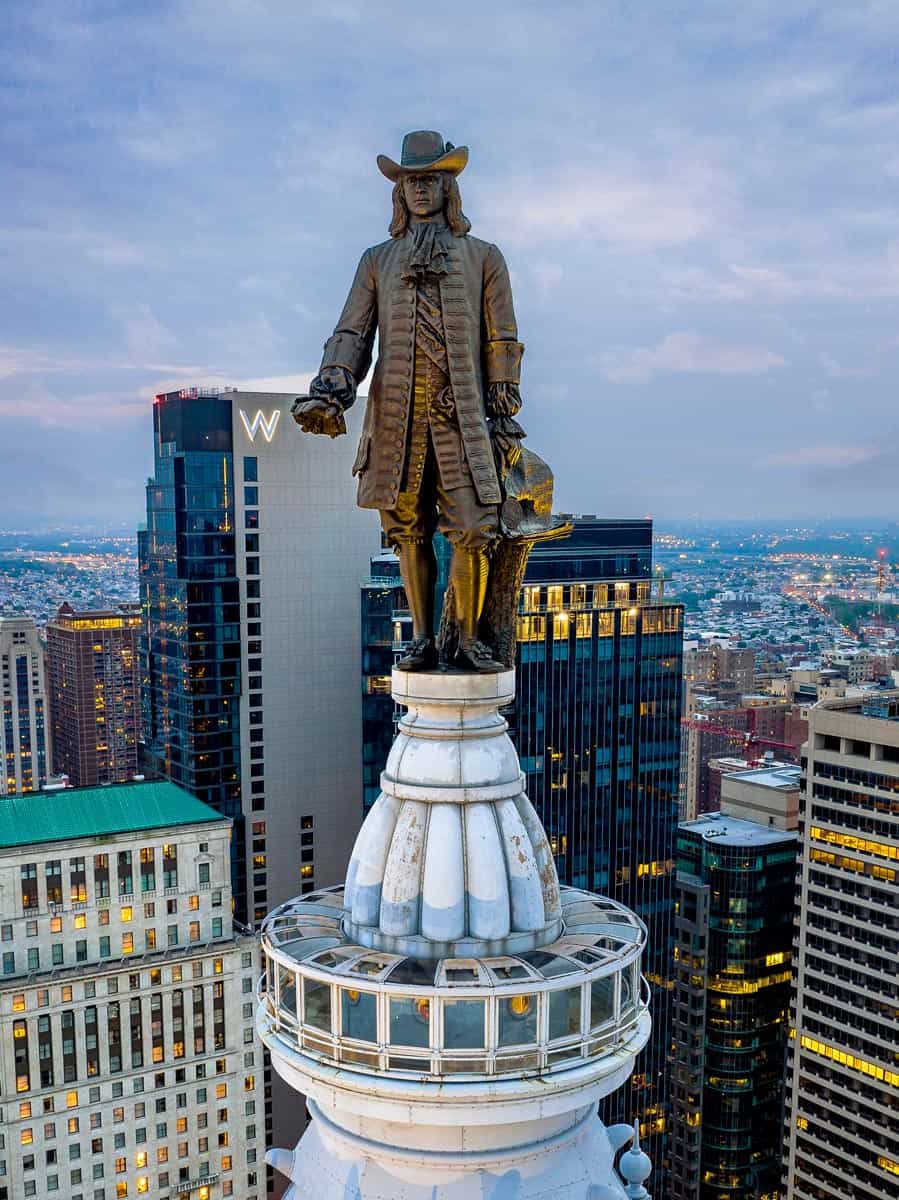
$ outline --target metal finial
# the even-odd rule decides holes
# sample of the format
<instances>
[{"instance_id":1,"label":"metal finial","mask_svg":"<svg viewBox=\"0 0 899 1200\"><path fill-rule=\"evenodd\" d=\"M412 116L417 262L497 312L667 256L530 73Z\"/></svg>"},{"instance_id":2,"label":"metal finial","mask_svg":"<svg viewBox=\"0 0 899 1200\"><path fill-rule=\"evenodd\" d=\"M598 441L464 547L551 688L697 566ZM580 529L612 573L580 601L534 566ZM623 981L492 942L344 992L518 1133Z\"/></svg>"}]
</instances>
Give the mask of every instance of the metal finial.
<instances>
[{"instance_id":1,"label":"metal finial","mask_svg":"<svg viewBox=\"0 0 899 1200\"><path fill-rule=\"evenodd\" d=\"M644 1186L645 1180L649 1178L652 1170L651 1159L640 1148L639 1121L635 1121L632 1147L620 1158L618 1170L625 1183L625 1193L629 1200L651 1200L650 1194Z\"/></svg>"}]
</instances>

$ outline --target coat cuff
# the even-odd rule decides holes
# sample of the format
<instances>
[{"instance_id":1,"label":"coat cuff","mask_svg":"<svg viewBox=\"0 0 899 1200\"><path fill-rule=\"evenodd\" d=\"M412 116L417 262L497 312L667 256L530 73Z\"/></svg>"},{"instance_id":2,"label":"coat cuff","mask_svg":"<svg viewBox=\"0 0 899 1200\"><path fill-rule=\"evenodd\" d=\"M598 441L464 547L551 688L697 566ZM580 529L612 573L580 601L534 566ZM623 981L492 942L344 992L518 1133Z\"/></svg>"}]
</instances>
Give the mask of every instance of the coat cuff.
<instances>
[{"instance_id":1,"label":"coat cuff","mask_svg":"<svg viewBox=\"0 0 899 1200\"><path fill-rule=\"evenodd\" d=\"M364 373L362 369L366 362L367 350L365 339L355 333L341 332L331 336L325 344L320 368L336 366L348 370L355 379Z\"/></svg>"},{"instance_id":2,"label":"coat cuff","mask_svg":"<svg viewBox=\"0 0 899 1200\"><path fill-rule=\"evenodd\" d=\"M488 384L504 382L518 384L520 380L520 368L524 347L523 343L512 341L492 341L485 343L485 360L486 380Z\"/></svg>"}]
</instances>

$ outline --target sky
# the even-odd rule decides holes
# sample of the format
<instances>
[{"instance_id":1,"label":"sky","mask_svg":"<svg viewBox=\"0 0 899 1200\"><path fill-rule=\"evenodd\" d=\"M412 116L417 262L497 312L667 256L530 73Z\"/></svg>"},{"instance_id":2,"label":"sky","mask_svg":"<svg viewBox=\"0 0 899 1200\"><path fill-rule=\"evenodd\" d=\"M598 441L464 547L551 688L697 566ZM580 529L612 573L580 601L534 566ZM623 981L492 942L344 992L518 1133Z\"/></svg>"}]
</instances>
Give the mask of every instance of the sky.
<instances>
[{"instance_id":1,"label":"sky","mask_svg":"<svg viewBox=\"0 0 899 1200\"><path fill-rule=\"evenodd\" d=\"M474 234L500 246L510 267L524 356L522 424L555 473L558 508L655 519L895 517L899 450L899 222L899 5L893 0L741 0L609 0L428 4L364 0L4 0L0 58L0 528L55 524L137 525L144 513L144 483L152 468L151 403L154 393L195 384L301 391L315 370L363 249L387 238L391 188L374 163L378 152L398 158L405 131L430 127L471 152L459 185Z\"/></svg>"}]
</instances>

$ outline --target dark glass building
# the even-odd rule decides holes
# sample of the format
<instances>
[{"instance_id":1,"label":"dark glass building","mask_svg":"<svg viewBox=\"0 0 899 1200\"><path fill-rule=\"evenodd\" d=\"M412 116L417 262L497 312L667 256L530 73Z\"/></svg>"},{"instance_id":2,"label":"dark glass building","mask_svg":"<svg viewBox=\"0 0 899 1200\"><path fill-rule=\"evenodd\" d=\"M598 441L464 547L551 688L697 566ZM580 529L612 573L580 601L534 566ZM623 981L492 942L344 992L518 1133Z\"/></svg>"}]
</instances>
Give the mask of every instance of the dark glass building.
<instances>
[{"instance_id":1,"label":"dark glass building","mask_svg":"<svg viewBox=\"0 0 899 1200\"><path fill-rule=\"evenodd\" d=\"M674 850L677 826L682 654L682 607L652 597L652 523L647 520L608 520L577 518L569 538L535 547L528 564L519 604L516 702L506 714L526 778L526 789L550 837L561 882L606 893L635 910L648 924L649 942L644 970L653 988L653 1034L629 1086L610 1097L602 1114L607 1123L640 1118L648 1150L658 1167L664 1162L670 1025ZM379 776L393 738L396 716L389 688L389 668L411 631L395 559L387 554L373 561L372 580L363 590L363 678L364 802L369 807L377 797Z\"/></svg>"},{"instance_id":2,"label":"dark glass building","mask_svg":"<svg viewBox=\"0 0 899 1200\"><path fill-rule=\"evenodd\" d=\"M241 613L235 554L234 476L231 397L191 390L159 397L154 405L154 476L147 484L147 529L139 533L140 586L145 625L141 645L143 725L147 763L153 771L170 779L236 822L231 849L237 920L247 921L247 888L241 801L240 767Z\"/></svg>"},{"instance_id":3,"label":"dark glass building","mask_svg":"<svg viewBox=\"0 0 899 1200\"><path fill-rule=\"evenodd\" d=\"M677 842L676 951L673 1032L675 1062L672 1081L671 1200L774 1200L781 1195L782 1120L790 997L797 835L719 813L681 824Z\"/></svg>"}]
</instances>

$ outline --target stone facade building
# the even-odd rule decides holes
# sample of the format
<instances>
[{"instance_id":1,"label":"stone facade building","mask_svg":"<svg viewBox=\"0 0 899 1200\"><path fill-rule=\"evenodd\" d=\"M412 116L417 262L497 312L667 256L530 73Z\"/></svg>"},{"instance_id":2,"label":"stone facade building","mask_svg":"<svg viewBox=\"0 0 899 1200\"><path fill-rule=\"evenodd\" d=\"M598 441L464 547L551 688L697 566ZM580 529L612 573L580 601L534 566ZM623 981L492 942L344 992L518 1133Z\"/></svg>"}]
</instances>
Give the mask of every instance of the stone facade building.
<instances>
[{"instance_id":1,"label":"stone facade building","mask_svg":"<svg viewBox=\"0 0 899 1200\"><path fill-rule=\"evenodd\" d=\"M261 1049L253 1042L253 994L259 956L251 936L232 923L229 861L230 821L169 782L145 782L9 798L0 809L0 1200L57 1197L61 1200L120 1200L125 1197L262 1200L267 1189L264 1159L266 1123Z\"/></svg>"}]
</instances>

